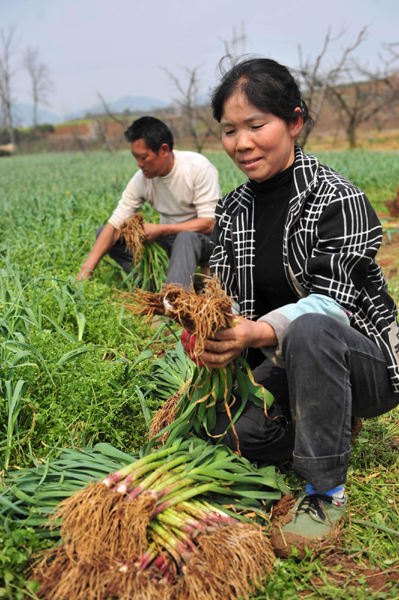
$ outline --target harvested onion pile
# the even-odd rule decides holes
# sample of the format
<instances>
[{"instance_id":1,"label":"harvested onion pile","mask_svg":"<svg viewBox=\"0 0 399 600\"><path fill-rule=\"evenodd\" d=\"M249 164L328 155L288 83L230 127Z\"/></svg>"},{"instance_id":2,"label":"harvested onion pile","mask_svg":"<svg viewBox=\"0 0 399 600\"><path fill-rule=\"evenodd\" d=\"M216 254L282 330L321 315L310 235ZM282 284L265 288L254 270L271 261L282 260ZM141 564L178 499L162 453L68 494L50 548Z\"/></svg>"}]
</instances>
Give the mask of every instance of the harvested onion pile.
<instances>
[{"instance_id":1,"label":"harvested onion pile","mask_svg":"<svg viewBox=\"0 0 399 600\"><path fill-rule=\"evenodd\" d=\"M156 451L72 495L62 502L54 518L61 521L62 543L46 552L32 574L41 583L38 597L47 600L76 600L117 598L122 600L167 598L171 600L191 600L195 599L232 600L248 595L271 569L275 558L269 541L262 527L246 518L231 516L219 503L234 505L237 500L241 509L248 508L253 516L260 513L261 503L278 499L285 488L272 467L258 469L223 446L215 447L195 438L183 441L178 439L170 448ZM217 505L208 504L210 498L216 499Z\"/></svg>"}]
</instances>

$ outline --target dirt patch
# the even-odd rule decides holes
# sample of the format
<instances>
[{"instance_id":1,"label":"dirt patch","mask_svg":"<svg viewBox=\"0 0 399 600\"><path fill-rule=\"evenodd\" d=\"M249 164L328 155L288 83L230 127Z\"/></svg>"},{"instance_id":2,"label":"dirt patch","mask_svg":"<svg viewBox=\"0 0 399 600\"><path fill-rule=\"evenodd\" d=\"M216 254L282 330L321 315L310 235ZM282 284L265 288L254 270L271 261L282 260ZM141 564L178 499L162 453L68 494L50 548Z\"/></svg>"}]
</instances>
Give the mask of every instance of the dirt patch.
<instances>
[{"instance_id":1,"label":"dirt patch","mask_svg":"<svg viewBox=\"0 0 399 600\"><path fill-rule=\"evenodd\" d=\"M384 230L383 241L376 258L377 263L380 265L386 278L389 279L392 277L399 276L399 218L386 220L387 218L387 213L377 213L380 219L386 221L383 225Z\"/></svg>"},{"instance_id":2,"label":"dirt patch","mask_svg":"<svg viewBox=\"0 0 399 600\"><path fill-rule=\"evenodd\" d=\"M357 587L361 578L362 582L365 578L368 586L373 592L387 592L392 588L392 584L399 585L399 570L397 565L383 571L377 567L373 568L368 563L358 564L352 557L348 557L344 552L336 551L331 554L321 557L321 561L327 573L327 581L336 583L337 587L341 585ZM316 588L326 584L320 578L316 577L311 580Z\"/></svg>"},{"instance_id":3,"label":"dirt patch","mask_svg":"<svg viewBox=\"0 0 399 600\"><path fill-rule=\"evenodd\" d=\"M350 445L353 446L355 442L355 441L359 434L363 426L362 419L359 417L352 417L352 424L351 428Z\"/></svg>"},{"instance_id":4,"label":"dirt patch","mask_svg":"<svg viewBox=\"0 0 399 600\"><path fill-rule=\"evenodd\" d=\"M399 234L393 234L392 237L392 241L381 246L376 258L377 262L381 267L386 278L388 280L393 277L399 276Z\"/></svg>"},{"instance_id":5,"label":"dirt patch","mask_svg":"<svg viewBox=\"0 0 399 600\"><path fill-rule=\"evenodd\" d=\"M277 504L272 507L271 513L271 517L272 521L279 519L280 524L285 524L291 521L292 517L288 514L291 509L294 505L296 500L292 495L285 495L279 500Z\"/></svg>"},{"instance_id":6,"label":"dirt patch","mask_svg":"<svg viewBox=\"0 0 399 600\"><path fill-rule=\"evenodd\" d=\"M79 124L70 125L66 125L59 127L56 126L53 135L59 136L68 135L89 135L89 124L85 123L83 124L79 123Z\"/></svg>"},{"instance_id":7,"label":"dirt patch","mask_svg":"<svg viewBox=\"0 0 399 600\"><path fill-rule=\"evenodd\" d=\"M399 438L395 438L387 445L393 450L399 450Z\"/></svg>"}]
</instances>

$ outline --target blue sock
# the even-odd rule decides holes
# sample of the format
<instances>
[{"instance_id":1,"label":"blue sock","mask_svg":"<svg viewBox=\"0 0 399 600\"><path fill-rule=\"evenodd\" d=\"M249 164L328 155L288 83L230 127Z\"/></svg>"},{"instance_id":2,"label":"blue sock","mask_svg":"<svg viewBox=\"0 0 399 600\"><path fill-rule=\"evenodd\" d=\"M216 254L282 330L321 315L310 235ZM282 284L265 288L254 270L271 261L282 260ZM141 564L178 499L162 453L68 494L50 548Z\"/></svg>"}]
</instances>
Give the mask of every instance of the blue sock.
<instances>
[{"instance_id":1,"label":"blue sock","mask_svg":"<svg viewBox=\"0 0 399 600\"><path fill-rule=\"evenodd\" d=\"M341 485L329 490L321 493L324 495L331 496L335 494L344 492L344 487L345 486ZM307 483L306 486L305 493L312 495L319 493L311 484Z\"/></svg>"}]
</instances>

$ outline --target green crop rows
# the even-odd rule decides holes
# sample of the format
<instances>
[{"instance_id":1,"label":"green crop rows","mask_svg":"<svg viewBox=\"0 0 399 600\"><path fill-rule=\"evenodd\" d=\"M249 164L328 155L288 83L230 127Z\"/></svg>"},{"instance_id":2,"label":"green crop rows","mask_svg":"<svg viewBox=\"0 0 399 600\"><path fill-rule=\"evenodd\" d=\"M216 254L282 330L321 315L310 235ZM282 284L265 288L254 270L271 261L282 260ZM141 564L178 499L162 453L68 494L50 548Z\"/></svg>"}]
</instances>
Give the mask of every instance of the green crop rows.
<instances>
[{"instance_id":1,"label":"green crop rows","mask_svg":"<svg viewBox=\"0 0 399 600\"><path fill-rule=\"evenodd\" d=\"M32 457L46 457L51 448L108 442L127 452L139 449L145 439L148 416L160 403L155 394L140 395L141 378L148 372L156 354L174 345L175 338L158 333L125 312L116 291L130 289L131 282L117 265L105 257L91 280L83 284L74 279L92 244L97 227L105 223L136 167L130 153L122 152L111 157L105 153L28 156L0 159L0 460L2 469L32 465ZM342 557L361 567L386 571L389 575L398 570L398 524L399 427L397 410L388 415L366 423L354 448L348 486L351 504L339 548ZM275 574L259 592L258 599L311 598L399 598L393 579L383 593L374 590L372 577L349 569L346 578L331 580L331 571L340 571L339 565L332 568L321 558L310 558L300 565L291 560L276 565ZM399 154L358 151L320 154L319 159L344 174L366 192L378 210L383 210L383 202L395 196L399 173ZM0 598L23 599L22 589L29 557L47 542L38 540L29 528L12 529L6 524L0 530ZM219 170L223 194L241 183L244 177L222 152L207 154ZM399 300L399 281L391 280L390 292ZM146 219L156 218L147 206L144 211ZM33 586L26 597L36 597Z\"/></svg>"}]
</instances>

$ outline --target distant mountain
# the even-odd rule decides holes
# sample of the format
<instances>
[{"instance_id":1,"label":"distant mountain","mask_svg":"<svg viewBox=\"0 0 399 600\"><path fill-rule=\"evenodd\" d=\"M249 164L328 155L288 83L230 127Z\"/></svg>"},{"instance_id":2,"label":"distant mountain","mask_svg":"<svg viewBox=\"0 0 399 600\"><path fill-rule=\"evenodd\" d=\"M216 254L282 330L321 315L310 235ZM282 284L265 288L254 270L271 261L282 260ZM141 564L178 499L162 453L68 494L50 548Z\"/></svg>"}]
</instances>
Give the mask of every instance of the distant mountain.
<instances>
[{"instance_id":1,"label":"distant mountain","mask_svg":"<svg viewBox=\"0 0 399 600\"><path fill-rule=\"evenodd\" d=\"M115 113L122 113L126 111L133 113L140 111L148 111L160 108L164 108L168 106L168 103L153 98L137 96L133 97L131 96L127 96L111 102L106 102L110 110ZM90 114L100 114L105 112L102 103L89 108L80 110L67 115L67 120L73 120L83 118Z\"/></svg>"},{"instance_id":2,"label":"distant mountain","mask_svg":"<svg viewBox=\"0 0 399 600\"><path fill-rule=\"evenodd\" d=\"M16 127L31 127L33 119L33 105L22 103L14 103L13 108L13 116L14 122ZM63 120L60 116L48 110L38 106L38 124L55 124Z\"/></svg>"}]
</instances>

